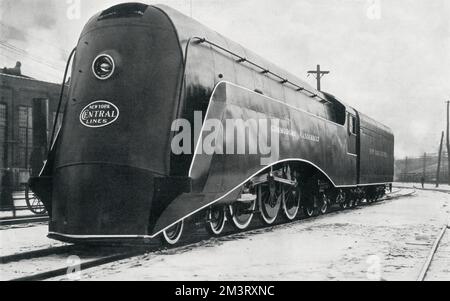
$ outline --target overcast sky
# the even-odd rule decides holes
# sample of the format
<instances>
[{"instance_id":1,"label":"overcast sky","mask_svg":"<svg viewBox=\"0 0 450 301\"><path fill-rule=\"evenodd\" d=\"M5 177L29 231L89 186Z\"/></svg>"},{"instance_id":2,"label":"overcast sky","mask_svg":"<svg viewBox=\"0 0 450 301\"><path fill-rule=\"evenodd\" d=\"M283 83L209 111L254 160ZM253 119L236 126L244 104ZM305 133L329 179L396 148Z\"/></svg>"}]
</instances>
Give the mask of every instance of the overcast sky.
<instances>
[{"instance_id":1,"label":"overcast sky","mask_svg":"<svg viewBox=\"0 0 450 301\"><path fill-rule=\"evenodd\" d=\"M392 128L396 136L396 156L420 155L424 152L437 152L441 132L445 127L445 100L450 100L450 1L446 0L208 0L193 0L192 11L189 0L169 0L147 1L148 4L163 3L194 17L206 25L315 85L314 78L307 78L306 72L320 63L323 69L330 70L331 74L324 78L322 89L332 93L344 101ZM76 3L81 0L0 0L1 21L0 26L0 66L13 66L17 60L22 61L24 74L43 80L60 81L68 53L75 45L84 24L93 14L110 6L124 1L82 0L78 10Z\"/></svg>"}]
</instances>

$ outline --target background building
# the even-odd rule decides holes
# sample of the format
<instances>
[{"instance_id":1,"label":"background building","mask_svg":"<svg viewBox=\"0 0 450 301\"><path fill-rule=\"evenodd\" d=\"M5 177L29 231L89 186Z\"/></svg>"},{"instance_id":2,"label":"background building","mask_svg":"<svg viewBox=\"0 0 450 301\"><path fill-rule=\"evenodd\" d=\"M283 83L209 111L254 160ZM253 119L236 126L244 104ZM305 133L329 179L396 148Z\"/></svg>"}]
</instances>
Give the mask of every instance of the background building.
<instances>
[{"instance_id":1,"label":"background building","mask_svg":"<svg viewBox=\"0 0 450 301\"><path fill-rule=\"evenodd\" d=\"M9 170L12 177L12 184L15 190L23 188L23 185L28 182L31 170L31 159L34 151L40 153L44 152L40 157L45 156L45 151L48 145L58 104L61 85L41 81L22 75L20 69L21 65L19 61L14 68L6 68L0 69L0 182L4 179L5 172ZM40 117L33 121L34 117L33 103L38 104L40 108L44 108L44 118ZM47 132L43 141L33 141L36 136L36 127L42 131Z\"/></svg>"}]
</instances>

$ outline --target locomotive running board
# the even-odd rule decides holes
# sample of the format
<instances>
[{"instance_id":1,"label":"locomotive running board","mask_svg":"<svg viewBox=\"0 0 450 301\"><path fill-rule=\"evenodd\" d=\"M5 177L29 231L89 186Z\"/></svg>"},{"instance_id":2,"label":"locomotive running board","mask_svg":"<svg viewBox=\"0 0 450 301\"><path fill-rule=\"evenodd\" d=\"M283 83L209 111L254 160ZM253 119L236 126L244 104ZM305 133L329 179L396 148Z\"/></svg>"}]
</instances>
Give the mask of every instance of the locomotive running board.
<instances>
[{"instance_id":1,"label":"locomotive running board","mask_svg":"<svg viewBox=\"0 0 450 301\"><path fill-rule=\"evenodd\" d=\"M276 182L283 183L281 184L286 184L292 186L296 186L298 183L295 181L290 180L274 176L273 179Z\"/></svg>"},{"instance_id":2,"label":"locomotive running board","mask_svg":"<svg viewBox=\"0 0 450 301\"><path fill-rule=\"evenodd\" d=\"M257 198L257 196L253 194L242 194L239 199L235 200L238 202L243 203L249 203L255 201Z\"/></svg>"},{"instance_id":3,"label":"locomotive running board","mask_svg":"<svg viewBox=\"0 0 450 301\"><path fill-rule=\"evenodd\" d=\"M295 181L279 177L272 175L273 176L269 176L266 174L263 175L254 177L250 180L252 185L255 186L266 183L268 182L270 177L274 180L273 181L288 185L292 186L296 186L298 183Z\"/></svg>"}]
</instances>

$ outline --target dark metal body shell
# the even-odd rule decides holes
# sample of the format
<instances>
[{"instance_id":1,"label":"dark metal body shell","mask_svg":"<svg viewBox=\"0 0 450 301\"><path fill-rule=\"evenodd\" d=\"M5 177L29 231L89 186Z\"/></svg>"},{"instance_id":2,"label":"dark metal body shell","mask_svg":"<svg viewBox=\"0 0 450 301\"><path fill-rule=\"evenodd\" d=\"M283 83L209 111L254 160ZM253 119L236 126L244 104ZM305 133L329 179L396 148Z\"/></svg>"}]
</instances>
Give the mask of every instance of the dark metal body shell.
<instances>
[{"instance_id":1,"label":"dark metal body shell","mask_svg":"<svg viewBox=\"0 0 450 301\"><path fill-rule=\"evenodd\" d=\"M51 236L61 239L84 239L154 237L175 223L216 202L232 202L240 192L240 187L253 176L275 164L286 161L304 162L326 177L335 187L355 187L359 184L358 165L362 167L361 184L392 182L393 139L389 130L382 127L385 140L372 143L365 135L356 141L363 155L387 153L388 158L382 161L383 167L377 170L356 154L349 154L349 136L347 112L357 115L361 127L377 129L379 125L329 95L318 92L315 98L243 61L239 61L231 54L195 37L205 38L277 74L310 90L315 90L302 81L192 19L164 6L148 6L140 16L101 19L101 14L94 16L85 28L79 41L72 76L72 82L62 128L42 176L42 185L52 187L46 203L52 203ZM272 145L272 157L258 154L190 154L174 155L171 150L171 140L176 133L171 130L172 121L183 118L194 124L196 110L202 112L203 121L218 119L224 127L227 119L248 121L270 119L280 120L276 128L269 126L268 135L275 131L279 134L279 144ZM110 102L118 108L120 115L115 122L104 127L90 128L80 123L80 115L86 106L99 100ZM102 52L116 59L117 69L111 78L103 81L95 78L91 70L92 61ZM260 129L249 122L247 135L238 131L233 141L223 140L223 147L242 138L248 150ZM192 147L198 151L198 139L192 139ZM204 130L199 136L205 138L211 133ZM386 141L392 144L385 148Z\"/></svg>"},{"instance_id":2,"label":"dark metal body shell","mask_svg":"<svg viewBox=\"0 0 450 301\"><path fill-rule=\"evenodd\" d=\"M147 234L154 193L163 193L154 189L158 182L155 178L170 177L170 143L172 121L177 117L183 72L183 58L176 32L167 16L159 10L149 7L145 16L133 18L115 18L99 20L99 15L93 17L84 29L77 46L77 52L73 67L72 80L62 128L55 146L55 162L53 168L52 220L50 226L50 232L72 235L143 235ZM110 102L118 108L118 119L108 126L91 128L80 123L80 114L88 104L101 100ZM107 54L114 58L116 71L108 80L97 80L92 71L92 63L99 54Z\"/></svg>"},{"instance_id":3,"label":"dark metal body shell","mask_svg":"<svg viewBox=\"0 0 450 301\"><path fill-rule=\"evenodd\" d=\"M359 169L359 184L389 183L393 182L394 166L394 136L389 128L361 113L359 113L359 137L360 141L359 158L360 162Z\"/></svg>"}]
</instances>

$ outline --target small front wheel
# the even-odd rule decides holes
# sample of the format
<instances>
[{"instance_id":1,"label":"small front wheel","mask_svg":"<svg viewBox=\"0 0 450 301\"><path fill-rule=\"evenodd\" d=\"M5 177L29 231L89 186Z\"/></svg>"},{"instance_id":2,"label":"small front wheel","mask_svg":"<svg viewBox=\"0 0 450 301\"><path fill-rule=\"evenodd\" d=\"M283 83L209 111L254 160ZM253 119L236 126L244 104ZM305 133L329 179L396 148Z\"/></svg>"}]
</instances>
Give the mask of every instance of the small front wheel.
<instances>
[{"instance_id":1,"label":"small front wheel","mask_svg":"<svg viewBox=\"0 0 450 301\"><path fill-rule=\"evenodd\" d=\"M314 216L314 206L312 205L308 205L304 207L303 206L303 211L305 215L305 216L309 218Z\"/></svg>"},{"instance_id":2,"label":"small front wheel","mask_svg":"<svg viewBox=\"0 0 450 301\"><path fill-rule=\"evenodd\" d=\"M206 219L206 224L205 224L207 232L209 232L211 235L218 236L222 233L225 227L226 223L226 219L225 208L222 206L217 206L215 207L211 207L211 208L207 210Z\"/></svg>"},{"instance_id":3,"label":"small front wheel","mask_svg":"<svg viewBox=\"0 0 450 301\"><path fill-rule=\"evenodd\" d=\"M336 203L339 204L339 205L342 210L346 210L348 207L348 202L346 198L346 194L342 191L340 191L340 192L336 197Z\"/></svg>"},{"instance_id":4,"label":"small front wheel","mask_svg":"<svg viewBox=\"0 0 450 301\"><path fill-rule=\"evenodd\" d=\"M171 246L176 245L180 240L181 239L184 227L184 221L182 221L163 231L162 240L163 238L163 243L164 243Z\"/></svg>"}]
</instances>

